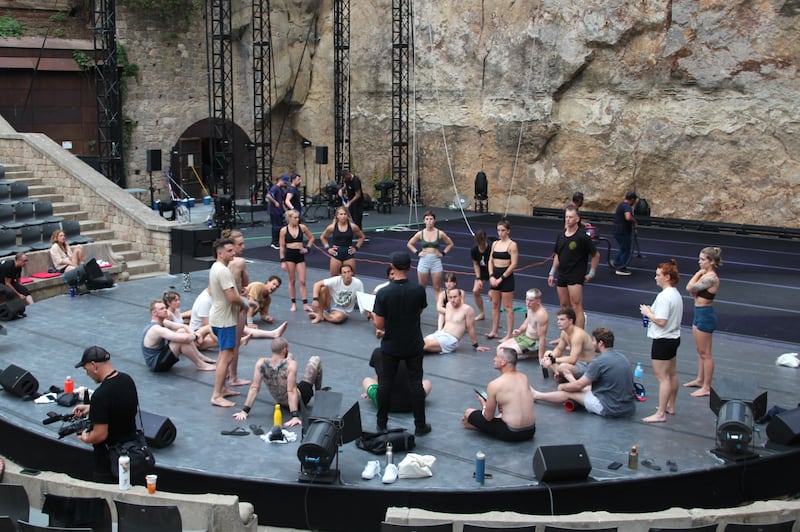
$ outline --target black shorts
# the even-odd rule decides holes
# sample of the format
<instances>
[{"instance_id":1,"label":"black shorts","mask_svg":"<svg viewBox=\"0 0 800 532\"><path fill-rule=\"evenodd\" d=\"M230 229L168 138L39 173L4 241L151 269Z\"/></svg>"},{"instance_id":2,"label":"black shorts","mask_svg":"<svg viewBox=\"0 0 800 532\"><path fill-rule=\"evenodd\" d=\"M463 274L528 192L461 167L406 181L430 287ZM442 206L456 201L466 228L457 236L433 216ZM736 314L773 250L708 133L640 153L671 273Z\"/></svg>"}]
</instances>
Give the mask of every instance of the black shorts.
<instances>
[{"instance_id":1,"label":"black shorts","mask_svg":"<svg viewBox=\"0 0 800 532\"><path fill-rule=\"evenodd\" d=\"M286 247L284 257L287 262L297 263L301 263L305 262L304 256L299 249L287 248Z\"/></svg>"},{"instance_id":2,"label":"black shorts","mask_svg":"<svg viewBox=\"0 0 800 532\"><path fill-rule=\"evenodd\" d=\"M158 372L165 372L169 370L178 362L178 358L171 350L167 343L161 351L157 359L156 367L151 371Z\"/></svg>"},{"instance_id":3,"label":"black shorts","mask_svg":"<svg viewBox=\"0 0 800 532\"><path fill-rule=\"evenodd\" d=\"M495 418L490 421L487 421L480 410L475 410L468 416L468 422L482 432L489 434L503 441L515 442L526 441L533 439L535 432L535 425L531 427L522 429L515 429L509 428L501 418Z\"/></svg>"},{"instance_id":4,"label":"black shorts","mask_svg":"<svg viewBox=\"0 0 800 532\"><path fill-rule=\"evenodd\" d=\"M557 281L557 287L567 287L571 285L583 285L585 280L585 276L582 276L578 279L570 279L563 276L559 274Z\"/></svg>"},{"instance_id":5,"label":"black shorts","mask_svg":"<svg viewBox=\"0 0 800 532\"><path fill-rule=\"evenodd\" d=\"M651 359L656 360L662 360L666 361L671 360L677 356L677 351L680 344L680 338L657 338L652 340L651 351Z\"/></svg>"},{"instance_id":6,"label":"black shorts","mask_svg":"<svg viewBox=\"0 0 800 532\"><path fill-rule=\"evenodd\" d=\"M495 287L491 287L491 290L496 290L504 293L511 292L513 293L515 288L515 282L513 273L507 277L500 282L500 284ZM495 267L493 273L493 277L500 279L503 275L507 269L506 267L501 268Z\"/></svg>"},{"instance_id":7,"label":"black shorts","mask_svg":"<svg viewBox=\"0 0 800 532\"><path fill-rule=\"evenodd\" d=\"M20 294L26 297L30 295L29 291L25 286L20 283L16 281L11 281L12 287ZM17 297L13 290L2 283L0 283L0 293L5 294L8 299L12 299Z\"/></svg>"},{"instance_id":8,"label":"black shorts","mask_svg":"<svg viewBox=\"0 0 800 532\"><path fill-rule=\"evenodd\" d=\"M313 385L309 383L304 381L297 382L297 388L300 393L302 403L306 406L314 395L314 390Z\"/></svg>"}]
</instances>

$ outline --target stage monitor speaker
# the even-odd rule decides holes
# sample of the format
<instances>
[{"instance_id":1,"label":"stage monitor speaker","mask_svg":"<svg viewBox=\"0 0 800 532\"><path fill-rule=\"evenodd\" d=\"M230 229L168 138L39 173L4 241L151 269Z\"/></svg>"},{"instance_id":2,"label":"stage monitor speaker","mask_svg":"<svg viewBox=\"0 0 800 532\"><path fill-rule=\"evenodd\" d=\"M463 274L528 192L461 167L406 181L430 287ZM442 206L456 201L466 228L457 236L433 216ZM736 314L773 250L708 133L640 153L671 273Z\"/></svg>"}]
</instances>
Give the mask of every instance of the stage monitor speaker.
<instances>
[{"instance_id":1,"label":"stage monitor speaker","mask_svg":"<svg viewBox=\"0 0 800 532\"><path fill-rule=\"evenodd\" d=\"M146 168L147 172L156 172L162 170L162 155L160 149L151 149L146 151Z\"/></svg>"},{"instance_id":2,"label":"stage monitor speaker","mask_svg":"<svg viewBox=\"0 0 800 532\"><path fill-rule=\"evenodd\" d=\"M316 164L324 165L328 165L328 146L317 146L315 153L315 160Z\"/></svg>"},{"instance_id":3,"label":"stage monitor speaker","mask_svg":"<svg viewBox=\"0 0 800 532\"><path fill-rule=\"evenodd\" d=\"M796 408L781 413L771 419L766 428L767 435L770 441L776 443L783 445L791 445L800 443L800 408Z\"/></svg>"},{"instance_id":4,"label":"stage monitor speaker","mask_svg":"<svg viewBox=\"0 0 800 532\"><path fill-rule=\"evenodd\" d=\"M39 384L37 380L31 373L24 369L12 364L7 367L0 375L0 385L8 392L19 397L24 397L38 393Z\"/></svg>"},{"instance_id":5,"label":"stage monitor speaker","mask_svg":"<svg viewBox=\"0 0 800 532\"><path fill-rule=\"evenodd\" d=\"M765 415L767 407L767 391L760 392L757 383L755 379L741 378L735 378L724 375L715 376L711 390L709 400L709 407L718 417L720 409L725 402L733 400L738 400L743 402L751 408L754 419L759 419Z\"/></svg>"},{"instance_id":6,"label":"stage monitor speaker","mask_svg":"<svg viewBox=\"0 0 800 532\"><path fill-rule=\"evenodd\" d=\"M584 446L580 444L571 444L573 445L540 446L536 449L533 459L533 466L534 474L540 482L581 480L586 479L591 470L590 462Z\"/></svg>"},{"instance_id":7,"label":"stage monitor speaker","mask_svg":"<svg viewBox=\"0 0 800 532\"><path fill-rule=\"evenodd\" d=\"M162 448L167 447L173 443L177 434L177 430L175 426L168 417L140 410L141 414L141 429L143 429L146 440L150 446L157 448ZM137 416L137 426L140 424Z\"/></svg>"}]
</instances>

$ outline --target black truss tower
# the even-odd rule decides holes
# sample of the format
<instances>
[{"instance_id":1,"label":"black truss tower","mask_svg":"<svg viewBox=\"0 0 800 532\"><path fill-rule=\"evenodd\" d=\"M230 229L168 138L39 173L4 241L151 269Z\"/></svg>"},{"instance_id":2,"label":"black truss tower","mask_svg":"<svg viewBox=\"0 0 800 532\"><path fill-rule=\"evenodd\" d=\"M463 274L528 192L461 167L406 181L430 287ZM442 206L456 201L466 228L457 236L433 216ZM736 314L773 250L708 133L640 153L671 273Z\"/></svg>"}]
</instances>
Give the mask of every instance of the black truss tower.
<instances>
[{"instance_id":1,"label":"black truss tower","mask_svg":"<svg viewBox=\"0 0 800 532\"><path fill-rule=\"evenodd\" d=\"M272 182L271 93L272 74L271 63L272 52L271 43L270 0L252 0L253 81L254 100L253 105L254 130L253 139L255 155L255 163L254 167L256 183L253 192L254 196L259 190L261 202L265 202L269 186Z\"/></svg>"},{"instance_id":2,"label":"black truss tower","mask_svg":"<svg viewBox=\"0 0 800 532\"><path fill-rule=\"evenodd\" d=\"M100 170L107 178L121 187L126 187L122 156L123 148L123 135L121 90L117 59L115 0L95 0L93 14L93 40L95 59L94 66L97 106L98 158Z\"/></svg>"},{"instance_id":3,"label":"black truss tower","mask_svg":"<svg viewBox=\"0 0 800 532\"><path fill-rule=\"evenodd\" d=\"M351 148L350 143L350 0L334 0L334 139L335 179L340 182L343 172L350 169Z\"/></svg>"},{"instance_id":4,"label":"black truss tower","mask_svg":"<svg viewBox=\"0 0 800 532\"><path fill-rule=\"evenodd\" d=\"M418 195L418 187L415 193L410 189L409 174L409 85L410 55L413 51L411 45L412 41L411 26L413 18L411 0L393 0L392 11L392 179L396 186L392 189L394 204L403 204L407 198Z\"/></svg>"},{"instance_id":5,"label":"black truss tower","mask_svg":"<svg viewBox=\"0 0 800 532\"><path fill-rule=\"evenodd\" d=\"M233 154L233 72L231 23L232 19L231 0L208 0L207 4L209 11L206 19L208 44L208 54L210 66L210 102L211 130L209 138L213 177L210 188L219 194L235 194L235 182Z\"/></svg>"}]
</instances>

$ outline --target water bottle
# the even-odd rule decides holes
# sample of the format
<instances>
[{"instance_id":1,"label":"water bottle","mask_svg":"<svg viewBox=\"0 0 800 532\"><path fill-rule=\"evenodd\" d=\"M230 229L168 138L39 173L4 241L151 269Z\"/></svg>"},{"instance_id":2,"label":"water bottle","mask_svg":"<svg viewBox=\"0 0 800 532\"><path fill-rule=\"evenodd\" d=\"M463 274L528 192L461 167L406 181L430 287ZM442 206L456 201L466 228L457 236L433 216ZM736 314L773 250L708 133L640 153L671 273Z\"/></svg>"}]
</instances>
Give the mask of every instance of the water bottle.
<instances>
[{"instance_id":1,"label":"water bottle","mask_svg":"<svg viewBox=\"0 0 800 532\"><path fill-rule=\"evenodd\" d=\"M642 315L642 323L644 328L648 328L649 326L649 319L646 315Z\"/></svg>"},{"instance_id":2,"label":"water bottle","mask_svg":"<svg viewBox=\"0 0 800 532\"><path fill-rule=\"evenodd\" d=\"M127 490L131 488L130 477L130 457L126 455L121 455L118 460L118 472L119 482L118 486L120 490Z\"/></svg>"},{"instance_id":3,"label":"water bottle","mask_svg":"<svg viewBox=\"0 0 800 532\"><path fill-rule=\"evenodd\" d=\"M74 286L70 286L69 293L71 298L74 298L76 293L76 290Z\"/></svg>"},{"instance_id":4,"label":"water bottle","mask_svg":"<svg viewBox=\"0 0 800 532\"><path fill-rule=\"evenodd\" d=\"M388 465L393 463L393 446L391 442L387 442L386 449L386 463L387 467Z\"/></svg>"},{"instance_id":5,"label":"water bottle","mask_svg":"<svg viewBox=\"0 0 800 532\"><path fill-rule=\"evenodd\" d=\"M273 416L273 422L274 426L282 427L281 426L283 425L282 418L282 414L281 407L278 403L277 405L276 403Z\"/></svg>"},{"instance_id":6,"label":"water bottle","mask_svg":"<svg viewBox=\"0 0 800 532\"><path fill-rule=\"evenodd\" d=\"M212 229L213 225L213 220L210 216L207 220L207 225L208 229Z\"/></svg>"},{"instance_id":7,"label":"water bottle","mask_svg":"<svg viewBox=\"0 0 800 532\"><path fill-rule=\"evenodd\" d=\"M637 379L641 379L643 376L643 369L641 363L642 362L637 362L634 372L634 377Z\"/></svg>"},{"instance_id":8,"label":"water bottle","mask_svg":"<svg viewBox=\"0 0 800 532\"><path fill-rule=\"evenodd\" d=\"M191 278L189 273L185 272L184 274L183 272L183 291L186 292L191 292Z\"/></svg>"},{"instance_id":9,"label":"water bottle","mask_svg":"<svg viewBox=\"0 0 800 532\"><path fill-rule=\"evenodd\" d=\"M480 451L476 453L475 476L475 481L481 485L484 485L485 477L485 459L486 457L484 452Z\"/></svg>"},{"instance_id":10,"label":"water bottle","mask_svg":"<svg viewBox=\"0 0 800 532\"><path fill-rule=\"evenodd\" d=\"M64 392L67 393L74 393L74 381L73 381L71 376L67 376L64 382Z\"/></svg>"},{"instance_id":11,"label":"water bottle","mask_svg":"<svg viewBox=\"0 0 800 532\"><path fill-rule=\"evenodd\" d=\"M638 449L636 445L633 445L629 453L628 460L628 468L633 469L638 469Z\"/></svg>"}]
</instances>

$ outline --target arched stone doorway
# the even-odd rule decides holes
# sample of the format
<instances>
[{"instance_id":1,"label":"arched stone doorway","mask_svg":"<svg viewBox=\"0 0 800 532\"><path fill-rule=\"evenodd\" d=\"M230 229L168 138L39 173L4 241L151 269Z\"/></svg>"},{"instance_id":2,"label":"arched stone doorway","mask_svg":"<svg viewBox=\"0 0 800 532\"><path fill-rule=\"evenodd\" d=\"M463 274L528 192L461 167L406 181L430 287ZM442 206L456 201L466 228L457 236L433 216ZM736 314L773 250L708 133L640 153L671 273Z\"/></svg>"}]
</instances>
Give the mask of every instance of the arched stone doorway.
<instances>
[{"instance_id":1,"label":"arched stone doorway","mask_svg":"<svg viewBox=\"0 0 800 532\"><path fill-rule=\"evenodd\" d=\"M193 124L183 132L173 147L170 154L170 167L173 178L190 196L198 199L215 192L222 193L222 182L215 182L212 171L212 157L210 139L211 124L208 118ZM253 144L248 136L239 125L233 124L233 168L229 175L229 186L237 200L249 199L251 187L255 183L254 150L247 148Z\"/></svg>"}]
</instances>

